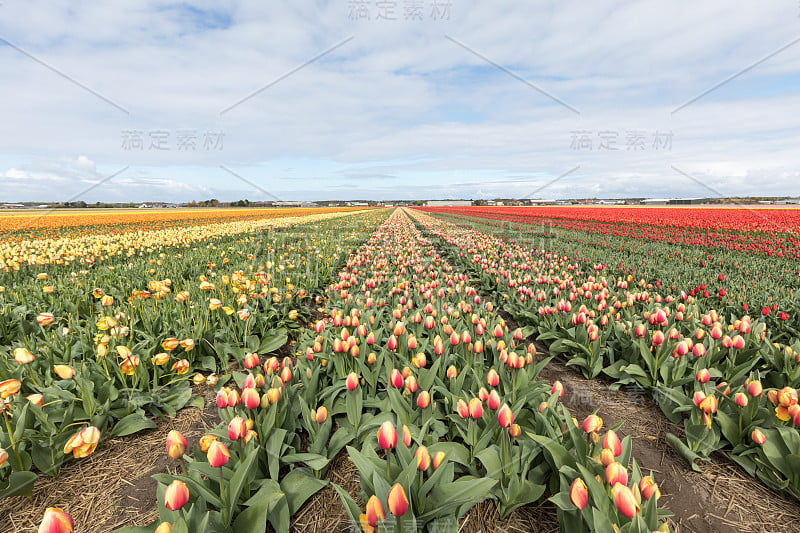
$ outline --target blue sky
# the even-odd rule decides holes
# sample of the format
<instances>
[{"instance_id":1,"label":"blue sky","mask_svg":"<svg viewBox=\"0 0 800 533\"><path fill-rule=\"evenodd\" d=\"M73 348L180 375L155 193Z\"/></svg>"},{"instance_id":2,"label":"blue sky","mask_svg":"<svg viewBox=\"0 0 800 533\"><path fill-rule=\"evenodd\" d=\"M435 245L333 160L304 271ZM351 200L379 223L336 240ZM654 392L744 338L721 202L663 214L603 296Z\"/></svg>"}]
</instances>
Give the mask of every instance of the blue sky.
<instances>
[{"instance_id":1,"label":"blue sky","mask_svg":"<svg viewBox=\"0 0 800 533\"><path fill-rule=\"evenodd\" d=\"M0 122L0 201L186 201L210 198L263 200L388 199L531 197L535 198L760 195L800 195L800 4L792 0L768 2L683 1L506 2L422 0L259 3L75 2L9 0L0 4Z\"/></svg>"}]
</instances>

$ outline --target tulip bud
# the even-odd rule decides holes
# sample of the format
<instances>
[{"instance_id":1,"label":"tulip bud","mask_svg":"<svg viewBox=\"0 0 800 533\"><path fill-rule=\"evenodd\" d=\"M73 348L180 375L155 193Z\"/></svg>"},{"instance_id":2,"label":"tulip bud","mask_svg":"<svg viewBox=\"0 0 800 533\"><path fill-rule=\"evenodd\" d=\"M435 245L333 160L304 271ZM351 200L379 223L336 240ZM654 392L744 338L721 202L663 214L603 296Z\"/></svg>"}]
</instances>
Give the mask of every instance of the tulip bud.
<instances>
[{"instance_id":1,"label":"tulip bud","mask_svg":"<svg viewBox=\"0 0 800 533\"><path fill-rule=\"evenodd\" d=\"M753 397L757 397L761 395L763 390L762 386L760 382L755 380L747 382L747 393Z\"/></svg>"},{"instance_id":2,"label":"tulip bud","mask_svg":"<svg viewBox=\"0 0 800 533\"><path fill-rule=\"evenodd\" d=\"M395 388L399 389L403 387L404 383L403 377L398 369L392 369L390 376L390 384Z\"/></svg>"},{"instance_id":3,"label":"tulip bud","mask_svg":"<svg viewBox=\"0 0 800 533\"><path fill-rule=\"evenodd\" d=\"M425 446L421 446L415 451L415 456L417 463L417 469L421 471L427 470L431 463L431 459L428 451Z\"/></svg>"},{"instance_id":4,"label":"tulip bud","mask_svg":"<svg viewBox=\"0 0 800 533\"><path fill-rule=\"evenodd\" d=\"M421 391L417 398L417 407L423 409L428 407L430 403L430 395L428 391Z\"/></svg>"},{"instance_id":5,"label":"tulip bud","mask_svg":"<svg viewBox=\"0 0 800 533\"><path fill-rule=\"evenodd\" d=\"M734 399L737 406L742 407L742 408L747 406L748 404L748 398L746 394L740 392L735 394Z\"/></svg>"},{"instance_id":6,"label":"tulip bud","mask_svg":"<svg viewBox=\"0 0 800 533\"><path fill-rule=\"evenodd\" d=\"M558 394L558 397L563 397L564 393L564 389L563 385L559 380L555 381L552 388L551 389L551 394Z\"/></svg>"},{"instance_id":7,"label":"tulip bud","mask_svg":"<svg viewBox=\"0 0 800 533\"><path fill-rule=\"evenodd\" d=\"M4 399L17 394L21 388L21 381L17 379L10 379L0 382L0 398Z\"/></svg>"},{"instance_id":8,"label":"tulip bud","mask_svg":"<svg viewBox=\"0 0 800 533\"><path fill-rule=\"evenodd\" d=\"M501 400L497 390L493 390L489 393L487 402L488 406L491 410L496 410L500 407Z\"/></svg>"},{"instance_id":9,"label":"tulip bud","mask_svg":"<svg viewBox=\"0 0 800 533\"><path fill-rule=\"evenodd\" d=\"M623 485L627 485L628 479L628 473L626 468L620 463L615 461L607 466L605 475L608 485L613 487L616 483L620 483Z\"/></svg>"},{"instance_id":10,"label":"tulip bud","mask_svg":"<svg viewBox=\"0 0 800 533\"><path fill-rule=\"evenodd\" d=\"M211 434L207 434L200 438L199 442L202 453L207 453L212 443L217 440L216 436Z\"/></svg>"},{"instance_id":11,"label":"tulip bud","mask_svg":"<svg viewBox=\"0 0 800 533\"><path fill-rule=\"evenodd\" d=\"M389 421L385 421L380 427L377 434L379 446L383 449L386 450L395 448L397 443L397 434L395 426Z\"/></svg>"},{"instance_id":12,"label":"tulip bud","mask_svg":"<svg viewBox=\"0 0 800 533\"><path fill-rule=\"evenodd\" d=\"M387 506L391 514L397 517L403 516L406 512L409 506L409 502L402 486L400 483L396 483L389 492L387 500Z\"/></svg>"},{"instance_id":13,"label":"tulip bud","mask_svg":"<svg viewBox=\"0 0 800 533\"><path fill-rule=\"evenodd\" d=\"M603 439L602 444L603 448L611 450L613 453L614 457L618 457L622 452L620 439L614 430L609 430L605 435Z\"/></svg>"},{"instance_id":14,"label":"tulip bud","mask_svg":"<svg viewBox=\"0 0 800 533\"><path fill-rule=\"evenodd\" d=\"M259 407L261 399L258 393L255 388L245 388L242 392L241 396L241 400L245 407L250 410L255 409Z\"/></svg>"},{"instance_id":15,"label":"tulip bud","mask_svg":"<svg viewBox=\"0 0 800 533\"><path fill-rule=\"evenodd\" d=\"M486 379L487 384L491 387L497 387L499 383L499 376L495 369L491 368L487 374Z\"/></svg>"},{"instance_id":16,"label":"tulip bud","mask_svg":"<svg viewBox=\"0 0 800 533\"><path fill-rule=\"evenodd\" d=\"M632 491L627 486L620 483L618 483L612 486L612 496L616 507L619 512L626 517L631 518L640 510Z\"/></svg>"},{"instance_id":17,"label":"tulip bud","mask_svg":"<svg viewBox=\"0 0 800 533\"><path fill-rule=\"evenodd\" d=\"M581 478L576 478L571 484L569 493L570 501L579 509L584 509L588 503L588 490L586 485Z\"/></svg>"},{"instance_id":18,"label":"tulip bud","mask_svg":"<svg viewBox=\"0 0 800 533\"><path fill-rule=\"evenodd\" d=\"M181 433L176 430L172 430L167 434L166 444L169 457L173 459L180 459L183 455L188 444L186 438Z\"/></svg>"},{"instance_id":19,"label":"tulip bud","mask_svg":"<svg viewBox=\"0 0 800 533\"><path fill-rule=\"evenodd\" d=\"M183 482L179 480L175 480L169 485L168 485L164 493L164 498L165 506L170 510L175 511L181 509L188 502L189 496L189 490Z\"/></svg>"},{"instance_id":20,"label":"tulip bud","mask_svg":"<svg viewBox=\"0 0 800 533\"><path fill-rule=\"evenodd\" d=\"M402 435L402 440L404 444L407 448L411 446L411 436L409 428L404 424L401 431Z\"/></svg>"},{"instance_id":21,"label":"tulip bud","mask_svg":"<svg viewBox=\"0 0 800 533\"><path fill-rule=\"evenodd\" d=\"M457 377L457 370L455 366L454 365L450 365L447 370L446 377L449 379L453 379Z\"/></svg>"},{"instance_id":22,"label":"tulip bud","mask_svg":"<svg viewBox=\"0 0 800 533\"><path fill-rule=\"evenodd\" d=\"M459 399L457 403L457 411L459 415L462 419L466 419L470 416L470 412L469 408L467 404L463 399Z\"/></svg>"},{"instance_id":23,"label":"tulip bud","mask_svg":"<svg viewBox=\"0 0 800 533\"><path fill-rule=\"evenodd\" d=\"M359 378L357 374L352 371L348 376L346 382L346 386L349 391L355 390L359 385Z\"/></svg>"},{"instance_id":24,"label":"tulip bud","mask_svg":"<svg viewBox=\"0 0 800 533\"><path fill-rule=\"evenodd\" d=\"M368 524L373 528L377 527L379 521L385 521L385 512L382 504L376 495L372 495L369 499L366 506L366 519Z\"/></svg>"},{"instance_id":25,"label":"tulip bud","mask_svg":"<svg viewBox=\"0 0 800 533\"><path fill-rule=\"evenodd\" d=\"M607 468L611 463L615 462L615 457L614 453L611 449L607 448L602 448L600 456L600 462L603 466Z\"/></svg>"},{"instance_id":26,"label":"tulip bud","mask_svg":"<svg viewBox=\"0 0 800 533\"><path fill-rule=\"evenodd\" d=\"M207 458L210 466L216 468L224 466L230 460L230 454L226 445L218 440L213 440L209 446L207 453Z\"/></svg>"},{"instance_id":27,"label":"tulip bud","mask_svg":"<svg viewBox=\"0 0 800 533\"><path fill-rule=\"evenodd\" d=\"M657 484L654 482L650 476L643 476L640 480L638 485L640 493L645 500L648 500L655 495L657 500L660 496L660 491Z\"/></svg>"},{"instance_id":28,"label":"tulip bud","mask_svg":"<svg viewBox=\"0 0 800 533\"><path fill-rule=\"evenodd\" d=\"M235 416L230 422L228 428L228 436L230 440L235 441L241 439L245 436L247 431L247 427L246 420L239 416Z\"/></svg>"},{"instance_id":29,"label":"tulip bud","mask_svg":"<svg viewBox=\"0 0 800 533\"><path fill-rule=\"evenodd\" d=\"M598 415L592 414L587 417L584 421L582 425L583 430L587 433L595 433L599 431L602 427L603 421Z\"/></svg>"},{"instance_id":30,"label":"tulip bud","mask_svg":"<svg viewBox=\"0 0 800 533\"><path fill-rule=\"evenodd\" d=\"M756 428L751 432L751 437L752 441L760 445L762 445L766 442L766 438L762 431L758 428Z\"/></svg>"},{"instance_id":31,"label":"tulip bud","mask_svg":"<svg viewBox=\"0 0 800 533\"><path fill-rule=\"evenodd\" d=\"M443 451L439 451L434 454L432 462L433 468L435 470L436 470L445 458L445 452Z\"/></svg>"},{"instance_id":32,"label":"tulip bud","mask_svg":"<svg viewBox=\"0 0 800 533\"><path fill-rule=\"evenodd\" d=\"M47 508L42 521L38 529L39 533L73 533L74 529L74 522L71 516L59 508Z\"/></svg>"},{"instance_id":33,"label":"tulip bud","mask_svg":"<svg viewBox=\"0 0 800 533\"><path fill-rule=\"evenodd\" d=\"M480 419L483 415L483 406L481 400L478 398L472 398L469 403L469 410L470 416L474 419Z\"/></svg>"},{"instance_id":34,"label":"tulip bud","mask_svg":"<svg viewBox=\"0 0 800 533\"><path fill-rule=\"evenodd\" d=\"M327 420L328 414L327 408L324 406L320 406L317 410L315 415L315 419L318 424L322 424Z\"/></svg>"},{"instance_id":35,"label":"tulip bud","mask_svg":"<svg viewBox=\"0 0 800 533\"><path fill-rule=\"evenodd\" d=\"M512 437L517 437L521 435L521 428L518 424L514 423L509 428L509 435Z\"/></svg>"},{"instance_id":36,"label":"tulip bud","mask_svg":"<svg viewBox=\"0 0 800 533\"><path fill-rule=\"evenodd\" d=\"M708 369L700 369L696 374L696 381L700 383L707 383L710 379L710 373Z\"/></svg>"},{"instance_id":37,"label":"tulip bud","mask_svg":"<svg viewBox=\"0 0 800 533\"><path fill-rule=\"evenodd\" d=\"M507 404L503 404L498 411L498 421L500 426L504 428L508 428L514 423L513 420L514 420L513 413L511 409Z\"/></svg>"},{"instance_id":38,"label":"tulip bud","mask_svg":"<svg viewBox=\"0 0 800 533\"><path fill-rule=\"evenodd\" d=\"M154 533L171 533L172 528L170 523L165 521L166 522L161 522L155 530Z\"/></svg>"}]
</instances>

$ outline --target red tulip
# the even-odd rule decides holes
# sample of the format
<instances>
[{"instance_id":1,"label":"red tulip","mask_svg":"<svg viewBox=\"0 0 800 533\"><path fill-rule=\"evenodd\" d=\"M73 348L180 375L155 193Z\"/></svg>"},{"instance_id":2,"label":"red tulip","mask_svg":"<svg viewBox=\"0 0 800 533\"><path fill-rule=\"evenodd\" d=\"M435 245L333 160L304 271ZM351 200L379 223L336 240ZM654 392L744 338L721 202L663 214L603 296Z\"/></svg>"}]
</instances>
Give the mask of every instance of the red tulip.
<instances>
[{"instance_id":1,"label":"red tulip","mask_svg":"<svg viewBox=\"0 0 800 533\"><path fill-rule=\"evenodd\" d=\"M478 398L472 398L469 403L469 410L470 416L474 419L480 419L483 415L483 406L481 400Z\"/></svg>"},{"instance_id":2,"label":"red tulip","mask_svg":"<svg viewBox=\"0 0 800 533\"><path fill-rule=\"evenodd\" d=\"M346 382L346 386L349 391L355 390L359 385L359 377L356 373L352 372L348 375Z\"/></svg>"},{"instance_id":3,"label":"red tulip","mask_svg":"<svg viewBox=\"0 0 800 533\"><path fill-rule=\"evenodd\" d=\"M409 428L404 424L401 431L402 435L402 441L407 448L411 446L411 436Z\"/></svg>"},{"instance_id":4,"label":"red tulip","mask_svg":"<svg viewBox=\"0 0 800 533\"><path fill-rule=\"evenodd\" d=\"M762 431L760 429L756 428L752 431L751 435L751 439L756 443L760 445L762 445L766 442L766 438Z\"/></svg>"},{"instance_id":5,"label":"red tulip","mask_svg":"<svg viewBox=\"0 0 800 533\"><path fill-rule=\"evenodd\" d=\"M382 504L376 495L372 495L367 502L366 511L366 518L369 525L376 528L378 524L378 520L383 521L385 520L385 512Z\"/></svg>"},{"instance_id":6,"label":"red tulip","mask_svg":"<svg viewBox=\"0 0 800 533\"><path fill-rule=\"evenodd\" d=\"M399 389L403 387L404 383L403 377L398 369L392 369L390 376L390 384L395 388Z\"/></svg>"},{"instance_id":7,"label":"red tulip","mask_svg":"<svg viewBox=\"0 0 800 533\"><path fill-rule=\"evenodd\" d=\"M409 502L402 486L400 483L396 483L390 490L387 500L387 506L391 514L397 517L403 516L406 512L409 506Z\"/></svg>"},{"instance_id":8,"label":"red tulip","mask_svg":"<svg viewBox=\"0 0 800 533\"><path fill-rule=\"evenodd\" d=\"M505 428L509 428L513 423L514 419L512 410L507 404L503 404L498 411L498 421L501 427Z\"/></svg>"},{"instance_id":9,"label":"red tulip","mask_svg":"<svg viewBox=\"0 0 800 533\"><path fill-rule=\"evenodd\" d=\"M487 384L491 387L497 387L499 383L499 376L495 369L491 368L487 374L486 379Z\"/></svg>"},{"instance_id":10,"label":"red tulip","mask_svg":"<svg viewBox=\"0 0 800 533\"><path fill-rule=\"evenodd\" d=\"M189 498L189 490L183 482L179 480L175 480L169 485L168 485L164 493L164 498L165 506L170 510L175 511L180 509L185 506Z\"/></svg>"},{"instance_id":11,"label":"red tulip","mask_svg":"<svg viewBox=\"0 0 800 533\"><path fill-rule=\"evenodd\" d=\"M496 410L499 408L501 401L500 397L496 390L493 390L489 393L487 402L488 406L491 410Z\"/></svg>"},{"instance_id":12,"label":"red tulip","mask_svg":"<svg viewBox=\"0 0 800 533\"><path fill-rule=\"evenodd\" d=\"M425 446L419 446L415 452L415 456L417 463L417 469L423 471L427 470L431 463L431 459L428 451Z\"/></svg>"},{"instance_id":13,"label":"red tulip","mask_svg":"<svg viewBox=\"0 0 800 533\"><path fill-rule=\"evenodd\" d=\"M660 496L660 491L657 484L654 482L650 476L643 476L639 482L639 489L640 493L645 500L648 500L655 495L657 500Z\"/></svg>"},{"instance_id":14,"label":"red tulip","mask_svg":"<svg viewBox=\"0 0 800 533\"><path fill-rule=\"evenodd\" d=\"M172 430L167 434L166 444L169 457L173 459L180 459L183 455L188 444L186 438L181 433L176 430Z\"/></svg>"},{"instance_id":15,"label":"red tulip","mask_svg":"<svg viewBox=\"0 0 800 533\"><path fill-rule=\"evenodd\" d=\"M421 391L417 398L417 407L423 409L428 407L430 403L430 395L428 391Z\"/></svg>"},{"instance_id":16,"label":"red tulip","mask_svg":"<svg viewBox=\"0 0 800 533\"><path fill-rule=\"evenodd\" d=\"M433 469L436 470L445 458L445 452L443 451L439 451L434 454L432 462Z\"/></svg>"},{"instance_id":17,"label":"red tulip","mask_svg":"<svg viewBox=\"0 0 800 533\"><path fill-rule=\"evenodd\" d=\"M395 426L389 421L385 421L380 427L377 434L379 446L383 449L386 450L395 448L397 444L397 434Z\"/></svg>"},{"instance_id":18,"label":"red tulip","mask_svg":"<svg viewBox=\"0 0 800 533\"><path fill-rule=\"evenodd\" d=\"M244 438L247 432L247 425L246 420L239 416L235 416L230 422L228 428L228 436L230 440L235 441Z\"/></svg>"},{"instance_id":19,"label":"red tulip","mask_svg":"<svg viewBox=\"0 0 800 533\"><path fill-rule=\"evenodd\" d=\"M218 440L213 440L208 448L207 454L207 458L210 466L215 467L215 468L224 466L230 460L230 454L226 445Z\"/></svg>"},{"instance_id":20,"label":"red tulip","mask_svg":"<svg viewBox=\"0 0 800 533\"><path fill-rule=\"evenodd\" d=\"M603 422L601 418L594 414L590 414L584 421L582 425L583 430L587 433L595 433L599 431L602 427Z\"/></svg>"},{"instance_id":21,"label":"red tulip","mask_svg":"<svg viewBox=\"0 0 800 533\"><path fill-rule=\"evenodd\" d=\"M710 373L708 369L700 369L696 374L696 381L700 383L707 383L710 379Z\"/></svg>"},{"instance_id":22,"label":"red tulip","mask_svg":"<svg viewBox=\"0 0 800 533\"><path fill-rule=\"evenodd\" d=\"M620 483L616 483L612 488L612 496L616 507L619 512L626 517L631 518L640 510L632 491L626 486Z\"/></svg>"},{"instance_id":23,"label":"red tulip","mask_svg":"<svg viewBox=\"0 0 800 533\"><path fill-rule=\"evenodd\" d=\"M602 442L603 449L610 449L613 453L614 457L618 457L622 453L620 439L614 430L609 430L605 435Z\"/></svg>"},{"instance_id":24,"label":"red tulip","mask_svg":"<svg viewBox=\"0 0 800 533\"><path fill-rule=\"evenodd\" d=\"M457 403L457 411L459 415L462 419L467 419L470 415L470 411L466 401L459 399Z\"/></svg>"},{"instance_id":25,"label":"red tulip","mask_svg":"<svg viewBox=\"0 0 800 533\"><path fill-rule=\"evenodd\" d=\"M584 509L588 503L588 490L586 485L581 478L576 478L572 483L570 487L569 496L572 503L579 509Z\"/></svg>"},{"instance_id":26,"label":"red tulip","mask_svg":"<svg viewBox=\"0 0 800 533\"><path fill-rule=\"evenodd\" d=\"M628 473L626 468L620 463L615 461L607 466L605 476L608 484L613 487L615 484L620 483L623 485L627 485L628 479Z\"/></svg>"},{"instance_id":27,"label":"red tulip","mask_svg":"<svg viewBox=\"0 0 800 533\"><path fill-rule=\"evenodd\" d=\"M73 533L74 529L74 522L71 516L59 508L47 508L42 521L38 529L38 533Z\"/></svg>"}]
</instances>

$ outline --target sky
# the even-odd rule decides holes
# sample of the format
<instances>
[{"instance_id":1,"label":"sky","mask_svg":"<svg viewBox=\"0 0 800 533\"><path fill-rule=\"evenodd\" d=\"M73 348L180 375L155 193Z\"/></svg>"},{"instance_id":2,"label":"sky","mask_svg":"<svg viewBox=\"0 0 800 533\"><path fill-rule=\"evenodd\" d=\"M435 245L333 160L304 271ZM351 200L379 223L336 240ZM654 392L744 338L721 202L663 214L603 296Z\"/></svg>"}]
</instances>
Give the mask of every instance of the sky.
<instances>
[{"instance_id":1,"label":"sky","mask_svg":"<svg viewBox=\"0 0 800 533\"><path fill-rule=\"evenodd\" d=\"M36 201L137 202L147 201L258 200L430 199L684 197L800 195L800 1L717 1L482 1L452 0L228 2L1 0L0 17L0 202Z\"/></svg>"}]
</instances>

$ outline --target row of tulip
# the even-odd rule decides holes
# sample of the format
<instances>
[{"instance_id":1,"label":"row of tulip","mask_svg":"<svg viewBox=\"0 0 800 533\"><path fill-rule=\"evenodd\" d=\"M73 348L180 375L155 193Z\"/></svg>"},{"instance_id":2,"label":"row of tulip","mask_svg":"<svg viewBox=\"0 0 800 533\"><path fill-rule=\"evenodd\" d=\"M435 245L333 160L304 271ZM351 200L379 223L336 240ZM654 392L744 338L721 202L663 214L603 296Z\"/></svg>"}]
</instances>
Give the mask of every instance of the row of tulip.
<instances>
[{"instance_id":1,"label":"row of tulip","mask_svg":"<svg viewBox=\"0 0 800 533\"><path fill-rule=\"evenodd\" d=\"M245 352L266 353L282 347L290 337L296 337L309 313L304 304L312 299L353 248L365 239L386 213L370 212L348 217L349 231L343 234L339 214L315 215L274 222L271 231L231 235L227 222L190 247L164 245L135 257L115 257L74 272L69 264L39 266L38 274L21 276L19 272L6 273L0 299L0 393L3 426L0 436L0 498L31 493L38 471L56 477L69 454L78 459L89 455L103 438L127 435L156 425L152 417L170 418L185 405L202 405L202 398L192 399L191 381L216 383L217 372L226 370L230 358L242 361ZM212 371L208 378L192 371Z\"/></svg>"},{"instance_id":2,"label":"row of tulip","mask_svg":"<svg viewBox=\"0 0 800 533\"><path fill-rule=\"evenodd\" d=\"M451 247L462 262L504 301L503 307L548 345L551 352L564 355L589 378L602 373L616 381L616 386L635 386L652 393L669 419L684 423L685 437L668 436L669 443L696 468L695 459L707 460L713 450L726 449L735 462L774 489L800 498L800 412L796 388L800 383L800 365L797 340L791 347L774 341L764 316L726 315L714 308L713 301L689 294L680 287L654 287L651 279L638 278L607 266L610 262L586 262L567 253L535 247L521 241L509 241L416 212L417 219ZM550 243L559 248L568 245L559 241Z\"/></svg>"},{"instance_id":3,"label":"row of tulip","mask_svg":"<svg viewBox=\"0 0 800 533\"><path fill-rule=\"evenodd\" d=\"M360 504L334 483L354 526L366 531L458 531L458 519L475 504L488 499L495 502L502 520L520 506L541 500L548 492L558 507L562 530L664 531L666 511L657 507L658 489L652 478L642 474L631 456L630 438L619 440L614 428L604 430L602 421L594 414L579 425L558 400L565 393L560 383L548 384L535 378L547 360L536 362L534 345L524 343L521 330L510 331L489 302L484 302L463 274L456 272L417 231L403 211L396 211L350 259L326 292L325 316L301 336L296 359L273 357L264 362L252 353L244 359L245 373L233 373L216 395L224 423L200 440L192 455L183 454L187 444L178 437L167 443L169 453L187 462L185 476L159 476L160 520L147 528L125 529L125 533L156 531L263 531L268 520L277 531L287 531L290 517L308 497L328 483L324 478L332 460L344 449L361 474Z\"/></svg>"}]
</instances>

